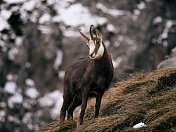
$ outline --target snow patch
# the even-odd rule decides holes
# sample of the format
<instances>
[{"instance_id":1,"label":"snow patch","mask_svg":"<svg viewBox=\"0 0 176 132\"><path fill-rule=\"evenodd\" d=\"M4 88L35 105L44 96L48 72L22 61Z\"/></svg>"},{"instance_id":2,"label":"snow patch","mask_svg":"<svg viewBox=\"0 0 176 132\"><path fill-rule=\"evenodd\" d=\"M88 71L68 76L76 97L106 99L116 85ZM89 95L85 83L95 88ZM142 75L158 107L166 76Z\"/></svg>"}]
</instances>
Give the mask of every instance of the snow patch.
<instances>
[{"instance_id":1,"label":"snow patch","mask_svg":"<svg viewBox=\"0 0 176 132\"><path fill-rule=\"evenodd\" d=\"M137 10L136 8L134 11L133 19L136 20L141 13L142 10L146 8L146 6L145 2L141 1L137 6Z\"/></svg>"},{"instance_id":2,"label":"snow patch","mask_svg":"<svg viewBox=\"0 0 176 132\"><path fill-rule=\"evenodd\" d=\"M60 29L62 30L64 36L67 37L79 37L80 35L79 31L78 33L78 28L76 27L68 27L70 28L63 26L65 25L60 25ZM84 26L80 26L80 29L85 29L85 27Z\"/></svg>"},{"instance_id":3,"label":"snow patch","mask_svg":"<svg viewBox=\"0 0 176 132\"><path fill-rule=\"evenodd\" d=\"M163 41L163 46L166 47L168 46L168 41L166 40Z\"/></svg>"},{"instance_id":4,"label":"snow patch","mask_svg":"<svg viewBox=\"0 0 176 132\"><path fill-rule=\"evenodd\" d=\"M67 37L77 37L81 34L77 33L79 32L72 29L68 30L67 29L65 30L61 30L64 32L64 36Z\"/></svg>"},{"instance_id":5,"label":"snow patch","mask_svg":"<svg viewBox=\"0 0 176 132\"><path fill-rule=\"evenodd\" d=\"M57 7L55 7L59 15L56 16L52 18L53 22L62 22L67 25L75 27L77 26L84 25L88 28L90 25L94 24L96 26L98 24L102 25L103 24L107 22L107 20L106 18L97 16L90 14L89 10L81 5L82 4L73 4L69 6L68 3L63 2L62 4L60 1L60 3L55 6Z\"/></svg>"},{"instance_id":6,"label":"snow patch","mask_svg":"<svg viewBox=\"0 0 176 132\"><path fill-rule=\"evenodd\" d=\"M26 95L33 99L35 99L39 96L39 92L34 88L27 88L27 90L25 92Z\"/></svg>"},{"instance_id":7,"label":"snow patch","mask_svg":"<svg viewBox=\"0 0 176 132\"><path fill-rule=\"evenodd\" d=\"M39 99L39 104L40 102L41 106L45 107L46 106L51 106L58 100L61 95L62 97L62 93L60 91L56 90L56 91L46 94L45 96Z\"/></svg>"},{"instance_id":8,"label":"snow patch","mask_svg":"<svg viewBox=\"0 0 176 132\"><path fill-rule=\"evenodd\" d=\"M36 4L36 1L32 0L30 1L26 1L23 5L22 7L24 10L31 11L33 10Z\"/></svg>"},{"instance_id":9,"label":"snow patch","mask_svg":"<svg viewBox=\"0 0 176 132\"><path fill-rule=\"evenodd\" d=\"M53 68L56 70L58 70L59 66L62 64L63 56L63 52L61 50L57 50L56 58L54 64Z\"/></svg>"},{"instance_id":10,"label":"snow patch","mask_svg":"<svg viewBox=\"0 0 176 132\"><path fill-rule=\"evenodd\" d=\"M59 71L59 74L58 75L60 79L63 79L65 75L65 71Z\"/></svg>"},{"instance_id":11,"label":"snow patch","mask_svg":"<svg viewBox=\"0 0 176 132\"><path fill-rule=\"evenodd\" d=\"M161 16L157 16L155 19L154 17L153 24L157 24L162 22L162 17Z\"/></svg>"},{"instance_id":12,"label":"snow patch","mask_svg":"<svg viewBox=\"0 0 176 132\"><path fill-rule=\"evenodd\" d=\"M9 4L18 3L22 3L26 1L27 0L3 0Z\"/></svg>"},{"instance_id":13,"label":"snow patch","mask_svg":"<svg viewBox=\"0 0 176 132\"><path fill-rule=\"evenodd\" d=\"M8 81L16 80L14 79L16 78L13 74L9 73L11 74L8 74L6 78L7 78Z\"/></svg>"},{"instance_id":14,"label":"snow patch","mask_svg":"<svg viewBox=\"0 0 176 132\"><path fill-rule=\"evenodd\" d=\"M168 33L170 30L170 29L174 23L172 20L167 20L165 26L165 27L163 31L161 35L160 33L158 40L156 40L160 43L163 42L161 41L165 39L168 38ZM164 45L164 44L163 43L163 45Z\"/></svg>"},{"instance_id":15,"label":"snow patch","mask_svg":"<svg viewBox=\"0 0 176 132\"><path fill-rule=\"evenodd\" d=\"M120 46L120 42L118 41L117 40L114 44L114 48L115 46L116 48Z\"/></svg>"},{"instance_id":16,"label":"snow patch","mask_svg":"<svg viewBox=\"0 0 176 132\"><path fill-rule=\"evenodd\" d=\"M35 84L33 80L29 78L27 79L26 79L25 83L28 87L25 92L25 94L29 97L33 99L36 99L39 95L39 93L35 87Z\"/></svg>"},{"instance_id":17,"label":"snow patch","mask_svg":"<svg viewBox=\"0 0 176 132\"><path fill-rule=\"evenodd\" d=\"M10 108L13 108L14 106L14 104L19 104L23 102L23 98L21 94L20 93L16 93L8 99L8 104Z\"/></svg>"},{"instance_id":18,"label":"snow patch","mask_svg":"<svg viewBox=\"0 0 176 132\"><path fill-rule=\"evenodd\" d=\"M16 37L15 42L16 46L18 46L22 45L22 39L23 41L22 37Z\"/></svg>"},{"instance_id":19,"label":"snow patch","mask_svg":"<svg viewBox=\"0 0 176 132\"><path fill-rule=\"evenodd\" d=\"M58 115L61 108L61 106L63 102L63 97L62 99L63 94L58 90L54 91L45 95L45 96L39 99L39 101L40 105L44 107L49 106L47 107L51 106L55 106L51 109L50 114L53 119L55 119L57 115Z\"/></svg>"},{"instance_id":20,"label":"snow patch","mask_svg":"<svg viewBox=\"0 0 176 132\"><path fill-rule=\"evenodd\" d=\"M137 8L141 10L145 8L146 6L145 2L141 1L138 5Z\"/></svg>"},{"instance_id":21,"label":"snow patch","mask_svg":"<svg viewBox=\"0 0 176 132\"><path fill-rule=\"evenodd\" d=\"M116 68L119 66L122 60L122 57L117 57L117 59L116 60L112 60L113 66Z\"/></svg>"},{"instance_id":22,"label":"snow patch","mask_svg":"<svg viewBox=\"0 0 176 132\"><path fill-rule=\"evenodd\" d=\"M0 121L4 122L5 120L5 118L6 112L2 110L0 112Z\"/></svg>"},{"instance_id":23,"label":"snow patch","mask_svg":"<svg viewBox=\"0 0 176 132\"><path fill-rule=\"evenodd\" d=\"M11 11L5 10L1 10L0 15L1 16L5 19L3 20L8 20L12 13Z\"/></svg>"},{"instance_id":24,"label":"snow patch","mask_svg":"<svg viewBox=\"0 0 176 132\"><path fill-rule=\"evenodd\" d=\"M8 121L17 123L18 125L20 122L20 121L17 117L10 115L8 117Z\"/></svg>"},{"instance_id":25,"label":"snow patch","mask_svg":"<svg viewBox=\"0 0 176 132\"><path fill-rule=\"evenodd\" d=\"M28 124L26 123L31 123L32 121L31 116L32 118L32 113L31 112L27 112L27 114L26 112L22 120L24 122L22 123Z\"/></svg>"},{"instance_id":26,"label":"snow patch","mask_svg":"<svg viewBox=\"0 0 176 132\"><path fill-rule=\"evenodd\" d=\"M32 102L28 103L30 102L23 102L23 107L27 109L31 109L32 107L30 103Z\"/></svg>"},{"instance_id":27,"label":"snow patch","mask_svg":"<svg viewBox=\"0 0 176 132\"><path fill-rule=\"evenodd\" d=\"M103 13L111 15L116 17L119 16L124 15L124 12L116 9L109 9L105 7L102 3L98 3L97 2L96 7L102 11Z\"/></svg>"},{"instance_id":28,"label":"snow patch","mask_svg":"<svg viewBox=\"0 0 176 132\"><path fill-rule=\"evenodd\" d=\"M135 9L134 12L133 19L137 19L137 18L140 14L140 10L139 9Z\"/></svg>"},{"instance_id":29,"label":"snow patch","mask_svg":"<svg viewBox=\"0 0 176 132\"><path fill-rule=\"evenodd\" d=\"M30 68L31 67L31 63L30 62L26 62L25 66L26 68Z\"/></svg>"},{"instance_id":30,"label":"snow patch","mask_svg":"<svg viewBox=\"0 0 176 132\"><path fill-rule=\"evenodd\" d=\"M28 79L27 78L25 82L27 86L32 86L30 87L35 86L35 84L33 80L29 78Z\"/></svg>"},{"instance_id":31,"label":"snow patch","mask_svg":"<svg viewBox=\"0 0 176 132\"><path fill-rule=\"evenodd\" d=\"M30 20L35 23L37 22L39 16L39 12L38 12L34 10L32 13L31 17L30 15Z\"/></svg>"},{"instance_id":32,"label":"snow patch","mask_svg":"<svg viewBox=\"0 0 176 132\"><path fill-rule=\"evenodd\" d=\"M40 24L44 24L45 23L50 22L51 18L52 17L48 14L44 14L40 17L39 22Z\"/></svg>"},{"instance_id":33,"label":"snow patch","mask_svg":"<svg viewBox=\"0 0 176 132\"><path fill-rule=\"evenodd\" d=\"M8 83L7 81L4 88L4 92L5 91L9 93L14 94L16 91L17 87L16 83L12 81L8 81Z\"/></svg>"},{"instance_id":34,"label":"snow patch","mask_svg":"<svg viewBox=\"0 0 176 132\"><path fill-rule=\"evenodd\" d=\"M119 41L123 41L125 38L121 35L119 35L118 38Z\"/></svg>"},{"instance_id":35,"label":"snow patch","mask_svg":"<svg viewBox=\"0 0 176 132\"><path fill-rule=\"evenodd\" d=\"M37 129L38 127L38 125L36 125L32 124L33 120L32 122L33 113L29 112L25 113L25 114L22 120L23 122L23 123L27 124L27 126L29 130L33 130L35 126Z\"/></svg>"},{"instance_id":36,"label":"snow patch","mask_svg":"<svg viewBox=\"0 0 176 132\"><path fill-rule=\"evenodd\" d=\"M51 27L46 25L39 25L38 28L42 33L46 34L50 34L52 31Z\"/></svg>"},{"instance_id":37,"label":"snow patch","mask_svg":"<svg viewBox=\"0 0 176 132\"><path fill-rule=\"evenodd\" d=\"M106 47L108 48L110 44L110 41L109 40L105 40L105 42L104 42Z\"/></svg>"},{"instance_id":38,"label":"snow patch","mask_svg":"<svg viewBox=\"0 0 176 132\"><path fill-rule=\"evenodd\" d=\"M4 29L9 29L9 25L5 19L6 18L3 18L0 14L0 31L2 31Z\"/></svg>"},{"instance_id":39,"label":"snow patch","mask_svg":"<svg viewBox=\"0 0 176 132\"><path fill-rule=\"evenodd\" d=\"M19 50L15 47L15 48L10 49L8 53L8 57L10 60L14 60L16 55L17 54Z\"/></svg>"},{"instance_id":40,"label":"snow patch","mask_svg":"<svg viewBox=\"0 0 176 132\"><path fill-rule=\"evenodd\" d=\"M1 108L5 108L7 106L6 102L0 102L0 106Z\"/></svg>"},{"instance_id":41,"label":"snow patch","mask_svg":"<svg viewBox=\"0 0 176 132\"><path fill-rule=\"evenodd\" d=\"M141 122L133 126L133 128L138 128L145 127L147 126L143 123Z\"/></svg>"},{"instance_id":42,"label":"snow patch","mask_svg":"<svg viewBox=\"0 0 176 132\"><path fill-rule=\"evenodd\" d=\"M113 26L115 25L109 24L108 23L106 29L107 27L107 31L111 32L115 32L116 34L117 31L115 27Z\"/></svg>"}]
</instances>

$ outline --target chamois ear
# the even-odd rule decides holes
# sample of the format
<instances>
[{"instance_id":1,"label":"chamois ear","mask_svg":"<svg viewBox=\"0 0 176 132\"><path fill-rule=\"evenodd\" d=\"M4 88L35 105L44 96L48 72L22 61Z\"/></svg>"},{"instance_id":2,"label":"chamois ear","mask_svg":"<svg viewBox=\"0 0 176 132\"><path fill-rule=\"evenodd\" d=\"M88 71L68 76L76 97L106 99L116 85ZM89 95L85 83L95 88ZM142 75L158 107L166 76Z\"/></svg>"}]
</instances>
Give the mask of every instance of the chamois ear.
<instances>
[{"instance_id":1,"label":"chamois ear","mask_svg":"<svg viewBox=\"0 0 176 132\"><path fill-rule=\"evenodd\" d=\"M85 41L89 41L89 37L88 37L84 34L82 33L81 29L79 29L79 33L87 40Z\"/></svg>"},{"instance_id":2,"label":"chamois ear","mask_svg":"<svg viewBox=\"0 0 176 132\"><path fill-rule=\"evenodd\" d=\"M101 32L97 29L95 29L96 35L96 37L100 39L102 42L102 36Z\"/></svg>"}]
</instances>

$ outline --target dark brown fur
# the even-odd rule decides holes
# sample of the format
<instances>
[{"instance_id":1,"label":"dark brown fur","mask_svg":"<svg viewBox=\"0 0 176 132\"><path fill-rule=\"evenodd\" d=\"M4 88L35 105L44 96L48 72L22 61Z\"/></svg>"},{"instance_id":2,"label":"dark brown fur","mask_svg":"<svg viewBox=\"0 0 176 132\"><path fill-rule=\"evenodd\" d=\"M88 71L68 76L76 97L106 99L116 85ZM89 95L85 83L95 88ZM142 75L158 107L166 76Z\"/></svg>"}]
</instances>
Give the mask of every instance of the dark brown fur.
<instances>
[{"instance_id":1,"label":"dark brown fur","mask_svg":"<svg viewBox=\"0 0 176 132\"><path fill-rule=\"evenodd\" d=\"M81 105L81 110L79 119L79 123L82 124L83 122L83 117L87 106L87 102L88 98L92 97L96 97L95 114L95 118L98 117L101 101L102 97L104 93L108 88L113 77L113 72L114 72L111 58L107 51L107 50L104 44L103 45L105 50L102 58L98 60L96 59L90 59L89 57L81 58L78 59L68 66L65 71L64 86L64 93L63 97L64 101L61 110L60 120L63 121L65 118L66 112L67 110L67 117L68 119L73 118L73 112L76 107L80 105Z\"/></svg>"}]
</instances>

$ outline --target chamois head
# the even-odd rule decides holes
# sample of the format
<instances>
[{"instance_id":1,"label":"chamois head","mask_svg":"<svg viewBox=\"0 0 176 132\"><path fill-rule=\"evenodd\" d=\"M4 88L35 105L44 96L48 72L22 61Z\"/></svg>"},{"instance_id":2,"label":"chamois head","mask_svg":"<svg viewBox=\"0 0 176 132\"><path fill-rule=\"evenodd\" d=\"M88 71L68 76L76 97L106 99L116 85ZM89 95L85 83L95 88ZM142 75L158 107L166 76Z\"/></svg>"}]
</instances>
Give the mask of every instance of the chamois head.
<instances>
[{"instance_id":1,"label":"chamois head","mask_svg":"<svg viewBox=\"0 0 176 132\"><path fill-rule=\"evenodd\" d=\"M104 53L104 47L102 39L102 35L99 30L94 28L92 24L90 27L90 37L87 36L81 32L81 29L79 29L80 34L86 39L87 45L89 48L89 57L92 59L101 59ZM96 35L93 35L92 30L93 27L96 33Z\"/></svg>"}]
</instances>

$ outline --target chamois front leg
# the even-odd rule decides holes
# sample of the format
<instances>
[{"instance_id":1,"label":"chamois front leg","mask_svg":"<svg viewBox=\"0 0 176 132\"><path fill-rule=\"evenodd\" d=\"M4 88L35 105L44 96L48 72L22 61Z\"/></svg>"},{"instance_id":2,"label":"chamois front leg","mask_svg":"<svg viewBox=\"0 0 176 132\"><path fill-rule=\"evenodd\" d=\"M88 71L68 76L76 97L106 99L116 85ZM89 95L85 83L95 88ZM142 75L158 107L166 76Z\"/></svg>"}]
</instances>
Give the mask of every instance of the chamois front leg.
<instances>
[{"instance_id":1,"label":"chamois front leg","mask_svg":"<svg viewBox=\"0 0 176 132\"><path fill-rule=\"evenodd\" d=\"M83 123L83 119L86 107L87 107L87 103L88 97L89 88L86 87L83 92L82 95L82 99L81 110L79 120L79 124L82 125Z\"/></svg>"},{"instance_id":2,"label":"chamois front leg","mask_svg":"<svg viewBox=\"0 0 176 132\"><path fill-rule=\"evenodd\" d=\"M104 93L99 93L96 98L95 111L94 119L95 118L97 118L99 114L99 111L100 107L103 94Z\"/></svg>"}]
</instances>

